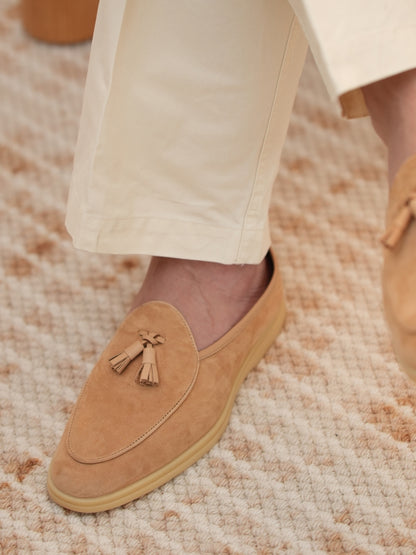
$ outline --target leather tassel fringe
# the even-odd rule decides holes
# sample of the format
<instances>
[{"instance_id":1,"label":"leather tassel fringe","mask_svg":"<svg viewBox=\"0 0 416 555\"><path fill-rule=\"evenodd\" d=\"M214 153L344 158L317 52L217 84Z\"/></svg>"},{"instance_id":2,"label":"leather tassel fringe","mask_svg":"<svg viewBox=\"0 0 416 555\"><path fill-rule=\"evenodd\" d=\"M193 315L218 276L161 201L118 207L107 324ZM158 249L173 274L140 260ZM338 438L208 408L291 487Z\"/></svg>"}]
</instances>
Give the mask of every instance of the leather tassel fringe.
<instances>
[{"instance_id":1,"label":"leather tassel fringe","mask_svg":"<svg viewBox=\"0 0 416 555\"><path fill-rule=\"evenodd\" d=\"M136 382L142 385L158 385L159 379L156 361L156 355L153 346L164 343L165 339L156 332L140 331L139 334L140 338L126 348L120 353L110 358L109 362L112 369L120 375L124 371L133 359L143 353L142 362L138 373L136 377Z\"/></svg>"},{"instance_id":2,"label":"leather tassel fringe","mask_svg":"<svg viewBox=\"0 0 416 555\"><path fill-rule=\"evenodd\" d=\"M143 351L142 363L136 377L136 382L140 383L140 385L148 385L153 386L159 384L159 379L156 361L156 354L151 343L146 345Z\"/></svg>"},{"instance_id":3,"label":"leather tassel fringe","mask_svg":"<svg viewBox=\"0 0 416 555\"><path fill-rule=\"evenodd\" d=\"M143 342L141 340L137 340L122 352L109 359L110 364L113 370L114 370L119 374L121 374L132 360L142 352L144 348Z\"/></svg>"}]
</instances>

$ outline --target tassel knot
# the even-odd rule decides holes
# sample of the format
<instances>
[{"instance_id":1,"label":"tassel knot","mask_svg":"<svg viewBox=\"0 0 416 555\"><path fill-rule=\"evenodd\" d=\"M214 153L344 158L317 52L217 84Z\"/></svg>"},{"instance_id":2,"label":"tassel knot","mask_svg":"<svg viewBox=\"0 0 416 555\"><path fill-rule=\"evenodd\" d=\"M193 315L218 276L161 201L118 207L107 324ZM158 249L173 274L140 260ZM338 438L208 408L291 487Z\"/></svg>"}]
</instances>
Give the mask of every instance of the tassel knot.
<instances>
[{"instance_id":1,"label":"tassel knot","mask_svg":"<svg viewBox=\"0 0 416 555\"><path fill-rule=\"evenodd\" d=\"M141 330L139 333L139 339L126 348L120 353L110 358L109 360L111 368L120 375L124 371L133 359L142 354L142 362L136 377L136 382L142 385L158 385L159 379L156 361L156 354L153 347L159 344L164 344L165 338L158 333Z\"/></svg>"},{"instance_id":2,"label":"tassel knot","mask_svg":"<svg viewBox=\"0 0 416 555\"><path fill-rule=\"evenodd\" d=\"M384 246L390 249L394 248L401 238L409 225L411 220L416 217L416 195L412 195L402 207L386 231L381 240Z\"/></svg>"},{"instance_id":3,"label":"tassel knot","mask_svg":"<svg viewBox=\"0 0 416 555\"><path fill-rule=\"evenodd\" d=\"M119 374L123 372L131 361L143 351L144 347L143 341L141 339L137 339L134 343L127 347L120 353L110 358L109 361L112 368L114 370Z\"/></svg>"}]
</instances>

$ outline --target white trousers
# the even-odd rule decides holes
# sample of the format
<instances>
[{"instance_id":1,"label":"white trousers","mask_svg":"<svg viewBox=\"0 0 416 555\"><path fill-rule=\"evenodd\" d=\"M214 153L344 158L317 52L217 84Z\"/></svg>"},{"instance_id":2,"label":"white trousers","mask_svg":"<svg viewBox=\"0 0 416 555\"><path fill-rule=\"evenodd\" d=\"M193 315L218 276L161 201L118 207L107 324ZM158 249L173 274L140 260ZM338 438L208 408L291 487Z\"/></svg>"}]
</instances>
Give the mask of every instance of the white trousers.
<instances>
[{"instance_id":1,"label":"white trousers","mask_svg":"<svg viewBox=\"0 0 416 555\"><path fill-rule=\"evenodd\" d=\"M366 107L359 87L416 66L416 6L413 0L174 0L101 0L93 40L67 212L67 227L77 248L98 252L126 254L137 253L230 263L258 263L270 246L268 207L308 42L332 98L339 99L346 117L366 115Z\"/></svg>"}]
</instances>

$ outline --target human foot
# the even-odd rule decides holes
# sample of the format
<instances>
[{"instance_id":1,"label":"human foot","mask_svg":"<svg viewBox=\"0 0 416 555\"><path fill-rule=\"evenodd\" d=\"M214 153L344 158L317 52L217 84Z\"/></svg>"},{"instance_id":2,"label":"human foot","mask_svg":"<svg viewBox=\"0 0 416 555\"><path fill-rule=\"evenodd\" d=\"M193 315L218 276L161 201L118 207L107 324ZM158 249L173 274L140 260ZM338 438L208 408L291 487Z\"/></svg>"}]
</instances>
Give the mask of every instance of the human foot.
<instances>
[{"instance_id":1,"label":"human foot","mask_svg":"<svg viewBox=\"0 0 416 555\"><path fill-rule=\"evenodd\" d=\"M375 131L383 141L388 149L388 166L389 182L391 186L397 173L403 162L416 152L416 68L370 84L362 88L362 89Z\"/></svg>"},{"instance_id":2,"label":"human foot","mask_svg":"<svg viewBox=\"0 0 416 555\"><path fill-rule=\"evenodd\" d=\"M51 498L63 507L80 512L98 512L116 507L142 496L176 476L205 454L220 438L227 424L239 388L249 371L257 365L282 328L285 312L282 284L274 257L270 256L271 275L267 288L258 301L236 325L210 347L201 351L197 349L187 322L172 305L159 301L149 302L132 311L121 325L99 359L79 397L49 469L48 488ZM157 382L142 382L141 376L146 360L145 351L149 348L153 352L159 378ZM123 351L131 361L122 369L112 367L111 360ZM143 337L145 345L130 357L132 344L137 344L143 332L149 339ZM154 348L147 344L157 337Z\"/></svg>"},{"instance_id":3,"label":"human foot","mask_svg":"<svg viewBox=\"0 0 416 555\"><path fill-rule=\"evenodd\" d=\"M272 270L267 256L259 265L229 265L200 261L153 257L141 289L134 299L132 305L132 310L148 301L160 300L170 303L180 311L187 321L192 331L199 351L208 346L224 334L247 313L264 292L270 280Z\"/></svg>"}]
</instances>

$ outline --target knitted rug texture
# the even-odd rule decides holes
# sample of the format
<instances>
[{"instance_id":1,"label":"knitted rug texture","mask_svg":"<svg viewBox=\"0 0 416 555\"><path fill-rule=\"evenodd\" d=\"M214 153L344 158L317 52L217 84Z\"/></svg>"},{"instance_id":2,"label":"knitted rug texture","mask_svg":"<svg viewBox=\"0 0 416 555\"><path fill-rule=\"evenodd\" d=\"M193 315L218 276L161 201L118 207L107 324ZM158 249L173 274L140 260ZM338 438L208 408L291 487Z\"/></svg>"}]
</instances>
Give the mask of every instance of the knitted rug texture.
<instances>
[{"instance_id":1,"label":"knitted rug texture","mask_svg":"<svg viewBox=\"0 0 416 555\"><path fill-rule=\"evenodd\" d=\"M81 554L198 553L209 554L340 553L369 554L416 552L416 385L397 369L383 315L380 285L382 254L379 238L383 231L387 192L385 150L373 132L368 119L345 121L330 102L311 56L305 66L272 199L270 214L273 239L284 279L289 313L284 330L259 366L251 372L241 388L228 427L220 442L205 456L176 479L139 500L102 514L82 515L62 509L48 499L46 485L47 467L80 389L97 358L125 314L146 270L148 258L91 254L75 250L63 224L90 44L60 47L43 44L28 37L22 29L15 0L0 0L0 281L0 553Z\"/></svg>"}]
</instances>

